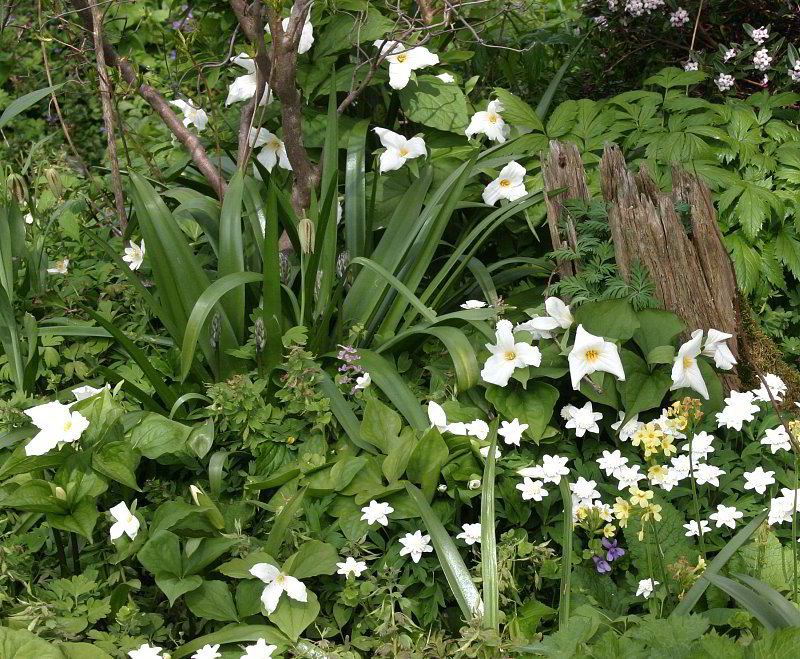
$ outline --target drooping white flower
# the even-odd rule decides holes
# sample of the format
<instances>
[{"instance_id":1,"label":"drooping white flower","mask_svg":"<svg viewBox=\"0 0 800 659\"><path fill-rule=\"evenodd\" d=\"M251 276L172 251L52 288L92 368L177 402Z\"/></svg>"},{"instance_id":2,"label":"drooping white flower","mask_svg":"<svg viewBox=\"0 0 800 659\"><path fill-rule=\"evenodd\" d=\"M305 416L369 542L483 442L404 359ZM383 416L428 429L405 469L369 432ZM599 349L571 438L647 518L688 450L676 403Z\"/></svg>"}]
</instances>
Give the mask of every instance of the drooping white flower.
<instances>
[{"instance_id":1,"label":"drooping white flower","mask_svg":"<svg viewBox=\"0 0 800 659\"><path fill-rule=\"evenodd\" d=\"M516 489L520 491L523 500L533 500L537 502L541 501L549 493L544 489L542 480L533 480L529 477L524 477L523 483L516 485Z\"/></svg>"},{"instance_id":2,"label":"drooping white flower","mask_svg":"<svg viewBox=\"0 0 800 659\"><path fill-rule=\"evenodd\" d=\"M219 659L223 656L219 652L220 644L210 645L211 644L206 644L192 655L192 659Z\"/></svg>"},{"instance_id":3,"label":"drooping white flower","mask_svg":"<svg viewBox=\"0 0 800 659\"><path fill-rule=\"evenodd\" d=\"M142 644L138 649L129 651L127 656L131 659L163 659L161 652L162 648L155 646L151 646L148 644Z\"/></svg>"},{"instance_id":4,"label":"drooping white flower","mask_svg":"<svg viewBox=\"0 0 800 659\"><path fill-rule=\"evenodd\" d=\"M354 386L354 390L363 390L370 386L371 382L371 375L367 372L362 375L356 378L356 382Z\"/></svg>"},{"instance_id":5,"label":"drooping white flower","mask_svg":"<svg viewBox=\"0 0 800 659\"><path fill-rule=\"evenodd\" d=\"M754 400L771 403L770 393L776 402L782 402L784 396L787 390L787 385L780 377L774 374L768 373L764 376L766 386L762 381L759 388L753 390Z\"/></svg>"},{"instance_id":6,"label":"drooping white flower","mask_svg":"<svg viewBox=\"0 0 800 659\"><path fill-rule=\"evenodd\" d=\"M481 523L475 523L471 524L467 523L462 525L463 531L456 536L457 539L463 539L467 545L472 545L476 543L481 544Z\"/></svg>"},{"instance_id":7,"label":"drooping white flower","mask_svg":"<svg viewBox=\"0 0 800 659\"><path fill-rule=\"evenodd\" d=\"M253 128L250 132L249 139L250 146L254 148L261 148L257 156L257 160L263 165L268 172L272 172L273 168L277 164L282 168L292 172L292 167L287 155L284 142L274 134L263 127L257 130ZM257 179L262 180L258 171L254 166L254 174Z\"/></svg>"},{"instance_id":8,"label":"drooping white flower","mask_svg":"<svg viewBox=\"0 0 800 659\"><path fill-rule=\"evenodd\" d=\"M346 577L352 575L357 578L365 571L368 569L366 562L362 561L358 561L350 555L344 562L339 562L336 564L338 568L337 573Z\"/></svg>"},{"instance_id":9,"label":"drooping white flower","mask_svg":"<svg viewBox=\"0 0 800 659\"><path fill-rule=\"evenodd\" d=\"M506 199L510 201L514 201L526 195L527 191L524 185L525 168L515 161L510 161L500 172L497 178L487 185L482 194L482 198L487 205L493 206L501 199Z\"/></svg>"},{"instance_id":10,"label":"drooping white flower","mask_svg":"<svg viewBox=\"0 0 800 659\"><path fill-rule=\"evenodd\" d=\"M36 456L43 455L62 443L71 443L77 441L89 425L89 421L79 412L71 412L69 406L57 401L53 401L25 410L25 414L30 417L32 422L39 430L37 434L25 447L26 456Z\"/></svg>"},{"instance_id":11,"label":"drooping white flower","mask_svg":"<svg viewBox=\"0 0 800 659\"><path fill-rule=\"evenodd\" d=\"M619 470L625 467L629 461L628 458L624 457L618 449L612 452L603 449L602 457L595 460L599 467L610 477L615 477Z\"/></svg>"},{"instance_id":12,"label":"drooping white flower","mask_svg":"<svg viewBox=\"0 0 800 659\"><path fill-rule=\"evenodd\" d=\"M626 380L616 344L606 340L602 337L593 335L587 332L582 325L578 325L573 347L568 357L572 385L575 390L579 389L582 378L597 371L612 373L621 381Z\"/></svg>"},{"instance_id":13,"label":"drooping white flower","mask_svg":"<svg viewBox=\"0 0 800 659\"><path fill-rule=\"evenodd\" d=\"M65 275L68 273L69 261L68 257L60 260L57 260L53 266L47 269L47 274L60 274Z\"/></svg>"},{"instance_id":14,"label":"drooping white flower","mask_svg":"<svg viewBox=\"0 0 800 659\"><path fill-rule=\"evenodd\" d=\"M791 451L791 440L783 425L765 430L765 435L760 441L761 445L769 446L773 455L780 450Z\"/></svg>"},{"instance_id":15,"label":"drooping white flower","mask_svg":"<svg viewBox=\"0 0 800 659\"><path fill-rule=\"evenodd\" d=\"M482 441L487 438L489 431L489 426L484 420L476 419L466 425L467 435L473 436Z\"/></svg>"},{"instance_id":16,"label":"drooping white flower","mask_svg":"<svg viewBox=\"0 0 800 659\"><path fill-rule=\"evenodd\" d=\"M367 522L370 526L377 523L383 526L388 526L388 520L387 515L395 511L392 506L385 502L379 502L375 500L371 500L367 506L361 508L363 514L360 519Z\"/></svg>"},{"instance_id":17,"label":"drooping white flower","mask_svg":"<svg viewBox=\"0 0 800 659\"><path fill-rule=\"evenodd\" d=\"M599 428L597 421L602 420L602 413L593 411L591 402L587 401L583 407L575 409L570 418L566 423L566 427L575 429L576 437L582 437L586 432L599 433Z\"/></svg>"},{"instance_id":18,"label":"drooping white flower","mask_svg":"<svg viewBox=\"0 0 800 659\"><path fill-rule=\"evenodd\" d=\"M436 77L443 82L449 84L455 82L455 78L449 73L445 72L434 77Z\"/></svg>"},{"instance_id":19,"label":"drooping white flower","mask_svg":"<svg viewBox=\"0 0 800 659\"><path fill-rule=\"evenodd\" d=\"M29 212L24 216L24 220L26 224L31 225L34 223L34 219L32 214L33 213Z\"/></svg>"},{"instance_id":20,"label":"drooping white flower","mask_svg":"<svg viewBox=\"0 0 800 659\"><path fill-rule=\"evenodd\" d=\"M201 108L196 107L192 101L175 100L170 102L170 104L179 108L183 114L183 125L187 128L193 124L197 129L198 133L202 132L206 128L208 121L208 117L205 111Z\"/></svg>"},{"instance_id":21,"label":"drooping white flower","mask_svg":"<svg viewBox=\"0 0 800 659\"><path fill-rule=\"evenodd\" d=\"M439 59L438 55L421 46L417 47L408 47L398 42L380 40L376 40L374 44L377 48L382 48L381 54L389 53L385 59L389 62L389 86L397 90L405 88L409 81L412 72L418 69L439 64Z\"/></svg>"},{"instance_id":22,"label":"drooping white flower","mask_svg":"<svg viewBox=\"0 0 800 659\"><path fill-rule=\"evenodd\" d=\"M273 654L277 647L277 645L267 644L265 638L259 638L255 644L244 647L245 654L241 655L240 659L273 659Z\"/></svg>"},{"instance_id":23,"label":"drooping white flower","mask_svg":"<svg viewBox=\"0 0 800 659\"><path fill-rule=\"evenodd\" d=\"M498 433L503 439L506 444L511 445L520 446L522 435L528 428L529 424L520 423L518 419L514 418L511 422L502 421Z\"/></svg>"},{"instance_id":24,"label":"drooping white flower","mask_svg":"<svg viewBox=\"0 0 800 659\"><path fill-rule=\"evenodd\" d=\"M486 307L487 303L483 301L477 300L468 300L463 303L459 306L463 309L468 309L466 310L475 309L480 309Z\"/></svg>"},{"instance_id":25,"label":"drooping white flower","mask_svg":"<svg viewBox=\"0 0 800 659\"><path fill-rule=\"evenodd\" d=\"M529 320L515 326L513 330L515 333L521 331L529 332L534 340L543 339L548 339L552 337L552 333L558 328L558 321L548 316L534 316Z\"/></svg>"},{"instance_id":26,"label":"drooping white flower","mask_svg":"<svg viewBox=\"0 0 800 659\"><path fill-rule=\"evenodd\" d=\"M617 431L620 440L624 442L628 442L639 429L638 414L634 414L624 426L621 426L625 418L626 414L624 411L619 411L618 416L618 421L612 424L611 423L611 428Z\"/></svg>"},{"instance_id":27,"label":"drooping white flower","mask_svg":"<svg viewBox=\"0 0 800 659\"><path fill-rule=\"evenodd\" d=\"M408 139L401 135L380 127L376 127L372 130L378 135L382 145L386 149L381 153L379 169L380 173L400 169L408 160L427 155L427 150L423 138L418 136Z\"/></svg>"},{"instance_id":28,"label":"drooping white flower","mask_svg":"<svg viewBox=\"0 0 800 659\"><path fill-rule=\"evenodd\" d=\"M642 596L648 599L653 593L655 586L659 585L660 582L649 579L644 579L639 582L636 594L637 597Z\"/></svg>"},{"instance_id":29,"label":"drooping white flower","mask_svg":"<svg viewBox=\"0 0 800 659\"><path fill-rule=\"evenodd\" d=\"M766 491L767 486L775 483L774 471L765 471L761 466L757 466L753 471L744 473L743 475L746 481L744 486L745 490L751 489L758 493L763 495Z\"/></svg>"},{"instance_id":30,"label":"drooping white flower","mask_svg":"<svg viewBox=\"0 0 800 659\"><path fill-rule=\"evenodd\" d=\"M400 551L400 556L410 555L414 563L418 563L424 553L433 551L429 535L424 535L418 530L414 533L408 533L398 541L404 546Z\"/></svg>"},{"instance_id":31,"label":"drooping white flower","mask_svg":"<svg viewBox=\"0 0 800 659\"><path fill-rule=\"evenodd\" d=\"M516 369L528 366L538 366L541 362L541 354L538 348L523 342L515 342L512 329L512 324L506 320L499 320L496 327L496 344L485 344L491 355L486 362L481 372L481 377L485 382L505 387Z\"/></svg>"},{"instance_id":32,"label":"drooping white flower","mask_svg":"<svg viewBox=\"0 0 800 659\"><path fill-rule=\"evenodd\" d=\"M685 534L688 537L703 535L711 531L709 524L707 520L701 520L698 528L697 520L692 520L682 526L687 530Z\"/></svg>"},{"instance_id":33,"label":"drooping white flower","mask_svg":"<svg viewBox=\"0 0 800 659\"><path fill-rule=\"evenodd\" d=\"M237 56L232 58L231 61L247 71L247 75L237 77L229 87L229 91L226 101L226 106L236 102L246 101L255 96L257 89L257 82L256 65L254 60L246 54L242 53ZM270 87L266 84L259 105L263 106L272 101Z\"/></svg>"},{"instance_id":34,"label":"drooping white flower","mask_svg":"<svg viewBox=\"0 0 800 659\"><path fill-rule=\"evenodd\" d=\"M682 388L688 387L699 393L704 399L709 400L708 390L699 368L697 358L701 353L702 330L698 329L691 334L692 338L681 346L674 361L671 375L672 379L671 391Z\"/></svg>"},{"instance_id":35,"label":"drooping white flower","mask_svg":"<svg viewBox=\"0 0 800 659\"><path fill-rule=\"evenodd\" d=\"M545 310L550 317L557 321L559 326L563 329L568 329L573 324L574 320L568 305L563 302L560 298L554 297L550 297L545 300Z\"/></svg>"},{"instance_id":36,"label":"drooping white flower","mask_svg":"<svg viewBox=\"0 0 800 659\"><path fill-rule=\"evenodd\" d=\"M718 504L717 511L709 515L709 519L715 521L717 529L724 525L732 529L734 529L736 525L736 520L743 518L743 513L732 506L726 506L722 504Z\"/></svg>"},{"instance_id":37,"label":"drooping white flower","mask_svg":"<svg viewBox=\"0 0 800 659\"><path fill-rule=\"evenodd\" d=\"M724 399L725 406L721 412L716 413L716 418L720 427L725 427L741 431L743 422L749 422L754 420L754 414L758 413L759 409L758 405L754 403L754 394L751 392L743 392L731 391L730 396Z\"/></svg>"},{"instance_id":38,"label":"drooping white flower","mask_svg":"<svg viewBox=\"0 0 800 659\"><path fill-rule=\"evenodd\" d=\"M505 142L509 134L509 129L500 113L505 109L499 99L489 102L486 111L478 111L472 117L469 125L464 134L470 139L476 134L482 134L486 135L488 139L502 143Z\"/></svg>"},{"instance_id":39,"label":"drooping white flower","mask_svg":"<svg viewBox=\"0 0 800 659\"><path fill-rule=\"evenodd\" d=\"M730 370L737 362L726 341L734 335L714 329L709 329L707 335L703 348L702 354L713 358L715 362L716 367L722 370Z\"/></svg>"},{"instance_id":40,"label":"drooping white flower","mask_svg":"<svg viewBox=\"0 0 800 659\"><path fill-rule=\"evenodd\" d=\"M129 267L133 272L139 269L143 263L146 250L144 240L142 240L139 246L135 242L131 241L128 247L125 248L122 258L123 261L129 264Z\"/></svg>"},{"instance_id":41,"label":"drooping white flower","mask_svg":"<svg viewBox=\"0 0 800 659\"><path fill-rule=\"evenodd\" d=\"M108 383L102 388L95 388L88 385L83 385L83 386L74 388L71 392L75 398L77 403L84 400L110 389L110 385Z\"/></svg>"},{"instance_id":42,"label":"drooping white flower","mask_svg":"<svg viewBox=\"0 0 800 659\"><path fill-rule=\"evenodd\" d=\"M277 607L282 593L286 593L288 597L300 602L307 602L307 590L305 585L298 579L281 571L276 567L267 563L257 563L248 571L267 585L262 592L261 601L268 615L272 614Z\"/></svg>"},{"instance_id":43,"label":"drooping white flower","mask_svg":"<svg viewBox=\"0 0 800 659\"><path fill-rule=\"evenodd\" d=\"M111 508L109 512L116 522L110 527L110 537L113 542L124 534L134 541L140 527L140 522L138 518L132 514L125 502L123 501Z\"/></svg>"}]
</instances>

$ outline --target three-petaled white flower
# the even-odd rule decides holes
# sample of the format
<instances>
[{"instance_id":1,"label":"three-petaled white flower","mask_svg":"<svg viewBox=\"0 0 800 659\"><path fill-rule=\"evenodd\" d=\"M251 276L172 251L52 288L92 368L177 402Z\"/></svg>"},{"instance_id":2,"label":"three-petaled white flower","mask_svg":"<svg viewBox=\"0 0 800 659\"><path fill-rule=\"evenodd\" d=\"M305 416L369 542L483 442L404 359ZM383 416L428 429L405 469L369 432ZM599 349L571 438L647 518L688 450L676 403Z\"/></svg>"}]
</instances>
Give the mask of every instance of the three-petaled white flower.
<instances>
[{"instance_id":1,"label":"three-petaled white flower","mask_svg":"<svg viewBox=\"0 0 800 659\"><path fill-rule=\"evenodd\" d=\"M210 645L212 644L206 644L192 655L191 659L219 659L223 656L219 653L220 644Z\"/></svg>"},{"instance_id":2,"label":"three-petaled white flower","mask_svg":"<svg viewBox=\"0 0 800 659\"><path fill-rule=\"evenodd\" d=\"M430 535L423 535L419 529L414 533L408 533L398 541L404 546L400 551L400 556L410 555L414 563L418 563L424 552L432 552L433 548L430 544Z\"/></svg>"},{"instance_id":3,"label":"three-petaled white flower","mask_svg":"<svg viewBox=\"0 0 800 659\"><path fill-rule=\"evenodd\" d=\"M646 579L640 581L638 585L636 596L642 596L647 599L651 596L655 587L661 583L652 579Z\"/></svg>"},{"instance_id":4,"label":"three-petaled white flower","mask_svg":"<svg viewBox=\"0 0 800 659\"><path fill-rule=\"evenodd\" d=\"M144 240L142 240L139 246L135 242L131 241L128 247L125 248L123 253L122 260L127 263L132 271L136 271L142 266L144 258L146 252Z\"/></svg>"},{"instance_id":5,"label":"three-petaled white flower","mask_svg":"<svg viewBox=\"0 0 800 659\"><path fill-rule=\"evenodd\" d=\"M482 198L487 205L493 206L501 199L506 199L510 201L514 201L526 195L527 191L524 185L525 168L515 161L510 161L500 172L497 178L487 185L482 194Z\"/></svg>"},{"instance_id":6,"label":"three-petaled white flower","mask_svg":"<svg viewBox=\"0 0 800 659\"><path fill-rule=\"evenodd\" d=\"M734 335L714 329L709 329L707 335L703 348L702 354L713 358L715 362L716 367L722 370L730 370L737 362L726 341Z\"/></svg>"},{"instance_id":7,"label":"three-petaled white flower","mask_svg":"<svg viewBox=\"0 0 800 659\"><path fill-rule=\"evenodd\" d=\"M701 354L702 328L692 332L691 339L683 344L680 348L674 362L671 374L672 380L670 391L686 387L693 389L705 399L709 400L709 394L698 364L697 357Z\"/></svg>"},{"instance_id":8,"label":"three-petaled white flower","mask_svg":"<svg viewBox=\"0 0 800 659\"><path fill-rule=\"evenodd\" d=\"M351 575L357 578L365 571L368 569L366 562L362 561L358 561L351 556L343 562L339 562L335 565L339 568L336 573L348 577Z\"/></svg>"},{"instance_id":9,"label":"three-petaled white flower","mask_svg":"<svg viewBox=\"0 0 800 659\"><path fill-rule=\"evenodd\" d=\"M25 410L25 414L30 417L32 422L39 430L37 434L25 447L26 456L36 456L43 455L62 443L71 443L77 441L89 425L89 421L78 412L72 412L69 405L65 405L57 401L53 401Z\"/></svg>"},{"instance_id":10,"label":"three-petaled white flower","mask_svg":"<svg viewBox=\"0 0 800 659\"><path fill-rule=\"evenodd\" d=\"M262 592L261 600L268 615L272 614L277 607L281 595L284 591L290 598L300 602L307 602L307 592L306 587L301 581L294 577L286 574L273 565L266 563L259 563L250 568L249 572L267 585Z\"/></svg>"},{"instance_id":11,"label":"three-petaled white flower","mask_svg":"<svg viewBox=\"0 0 800 659\"><path fill-rule=\"evenodd\" d=\"M518 419L514 418L511 422L502 421L501 426L498 430L498 435L502 436L505 443L511 445L520 446L522 435L528 428L529 424L520 423Z\"/></svg>"},{"instance_id":12,"label":"three-petaled white flower","mask_svg":"<svg viewBox=\"0 0 800 659\"><path fill-rule=\"evenodd\" d=\"M61 274L65 275L68 273L69 261L68 257L63 259L57 260L53 266L47 269L47 273L52 274Z\"/></svg>"},{"instance_id":13,"label":"three-petaled white flower","mask_svg":"<svg viewBox=\"0 0 800 659\"><path fill-rule=\"evenodd\" d=\"M481 523L474 523L472 524L466 523L462 525L463 531L456 536L457 539L463 539L467 545L472 545L476 543L481 543Z\"/></svg>"},{"instance_id":14,"label":"three-petaled white flower","mask_svg":"<svg viewBox=\"0 0 800 659\"><path fill-rule=\"evenodd\" d=\"M509 134L509 128L505 123L500 113L505 109L499 99L489 102L486 111L479 111L474 114L471 119L468 127L465 131L465 135L470 139L476 134L484 134L491 140L499 142L505 142Z\"/></svg>"},{"instance_id":15,"label":"three-petaled white flower","mask_svg":"<svg viewBox=\"0 0 800 659\"><path fill-rule=\"evenodd\" d=\"M383 526L388 526L388 519L387 515L395 511L392 506L385 502L379 502L375 500L371 500L367 506L361 508L363 514L360 519L367 522L370 526L377 523Z\"/></svg>"},{"instance_id":16,"label":"three-petaled white flower","mask_svg":"<svg viewBox=\"0 0 800 659\"><path fill-rule=\"evenodd\" d=\"M499 320L496 326L496 344L486 344L486 348L490 351L491 355L486 362L481 372L481 376L485 382L505 387L516 369L528 366L538 366L541 362L541 354L538 348L522 342L516 343L514 339L512 322L506 320Z\"/></svg>"},{"instance_id":17,"label":"three-petaled white flower","mask_svg":"<svg viewBox=\"0 0 800 659\"><path fill-rule=\"evenodd\" d=\"M140 521L130 510L124 501L111 508L109 512L116 522L110 527L110 537L113 542L125 533L131 540L135 539L140 527Z\"/></svg>"},{"instance_id":18,"label":"three-petaled white flower","mask_svg":"<svg viewBox=\"0 0 800 659\"><path fill-rule=\"evenodd\" d=\"M237 56L232 58L231 61L247 71L247 75L237 77L229 87L229 91L226 101L226 106L236 102L247 101L255 95L257 90L257 82L256 65L254 60L246 54L242 53ZM263 106L271 101L271 92L268 85L265 85L264 90L259 105Z\"/></svg>"},{"instance_id":19,"label":"three-petaled white flower","mask_svg":"<svg viewBox=\"0 0 800 659\"><path fill-rule=\"evenodd\" d=\"M568 329L574 321L573 317L567 305L561 299L554 297L550 297L545 300L545 309L547 315L534 317L516 327L515 331L523 330L532 332L533 338L550 338L552 332L559 328L564 329Z\"/></svg>"},{"instance_id":20,"label":"three-petaled white flower","mask_svg":"<svg viewBox=\"0 0 800 659\"><path fill-rule=\"evenodd\" d=\"M537 502L541 501L549 493L544 489L542 480L534 480L529 477L524 477L523 481L524 482L516 485L516 489L520 491L523 500L533 500Z\"/></svg>"},{"instance_id":21,"label":"three-petaled white flower","mask_svg":"<svg viewBox=\"0 0 800 659\"><path fill-rule=\"evenodd\" d=\"M439 58L437 54L430 52L426 47L409 47L395 41L375 40L374 45L381 49L381 55L388 53L385 59L389 62L389 86L398 90L406 87L414 70L434 65L439 63Z\"/></svg>"},{"instance_id":22,"label":"three-petaled white flower","mask_svg":"<svg viewBox=\"0 0 800 659\"><path fill-rule=\"evenodd\" d=\"M267 644L265 638L259 638L255 644L244 647L245 654L241 655L240 659L273 659L273 652L278 649L276 645Z\"/></svg>"},{"instance_id":23,"label":"three-petaled white flower","mask_svg":"<svg viewBox=\"0 0 800 659\"><path fill-rule=\"evenodd\" d=\"M208 117L205 111L201 108L196 107L191 100L186 101L178 100L170 101L170 104L179 108L182 112L184 117L183 122L184 126L188 128L189 126L194 125L197 129L198 133L202 132L206 127L208 122Z\"/></svg>"},{"instance_id":24,"label":"three-petaled white flower","mask_svg":"<svg viewBox=\"0 0 800 659\"><path fill-rule=\"evenodd\" d=\"M273 168L277 164L282 168L291 171L292 167L287 155L284 142L268 130L263 128L257 129L251 128L249 136L249 142L251 147L256 148L261 148L257 156L257 160L263 165L268 172L272 172ZM255 171L255 176L258 180L262 180L256 168Z\"/></svg>"},{"instance_id":25,"label":"three-petaled white flower","mask_svg":"<svg viewBox=\"0 0 800 659\"><path fill-rule=\"evenodd\" d=\"M400 169L407 160L427 155L426 145L422 137L414 137L408 139L401 135L380 127L376 127L372 130L377 134L385 150L380 156L379 172L382 173Z\"/></svg>"},{"instance_id":26,"label":"three-petaled white flower","mask_svg":"<svg viewBox=\"0 0 800 659\"><path fill-rule=\"evenodd\" d=\"M598 371L611 373L622 381L626 379L616 344L606 340L602 337L593 335L586 331L582 325L578 325L572 350L568 356L568 361L573 389L578 390L580 386L580 382L585 376Z\"/></svg>"},{"instance_id":27,"label":"three-petaled white flower","mask_svg":"<svg viewBox=\"0 0 800 659\"><path fill-rule=\"evenodd\" d=\"M162 648L155 646L151 646L148 644L142 644L138 649L129 651L127 656L131 659L163 659L161 652Z\"/></svg>"}]
</instances>

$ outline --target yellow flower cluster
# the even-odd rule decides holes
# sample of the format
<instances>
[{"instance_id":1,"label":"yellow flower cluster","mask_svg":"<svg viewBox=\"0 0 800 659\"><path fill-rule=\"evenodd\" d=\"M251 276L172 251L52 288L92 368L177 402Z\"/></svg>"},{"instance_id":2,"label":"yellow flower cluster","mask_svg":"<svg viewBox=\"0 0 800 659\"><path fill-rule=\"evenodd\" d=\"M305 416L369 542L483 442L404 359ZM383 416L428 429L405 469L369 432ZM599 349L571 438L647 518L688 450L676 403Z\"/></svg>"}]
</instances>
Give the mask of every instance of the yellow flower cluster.
<instances>
[{"instance_id":1,"label":"yellow flower cluster","mask_svg":"<svg viewBox=\"0 0 800 659\"><path fill-rule=\"evenodd\" d=\"M677 450L670 435L664 433L657 422L650 422L645 424L633 435L632 444L637 447L641 445L644 451L644 457L648 459L655 454L662 453L667 457L677 452Z\"/></svg>"}]
</instances>

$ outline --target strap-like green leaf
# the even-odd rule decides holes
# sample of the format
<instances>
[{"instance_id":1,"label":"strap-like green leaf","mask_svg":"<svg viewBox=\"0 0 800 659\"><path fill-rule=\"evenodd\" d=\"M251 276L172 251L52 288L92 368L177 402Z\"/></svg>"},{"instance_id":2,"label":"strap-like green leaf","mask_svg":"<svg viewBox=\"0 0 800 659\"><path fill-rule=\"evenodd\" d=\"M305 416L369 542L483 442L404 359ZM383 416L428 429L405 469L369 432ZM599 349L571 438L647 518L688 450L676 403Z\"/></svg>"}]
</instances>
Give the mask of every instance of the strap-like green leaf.
<instances>
[{"instance_id":1,"label":"strap-like green leaf","mask_svg":"<svg viewBox=\"0 0 800 659\"><path fill-rule=\"evenodd\" d=\"M497 435L497 418L492 423L490 433L490 446L485 465L482 483L481 502L481 550L484 610L483 624L484 628L499 632L499 592L496 541L495 516L495 475Z\"/></svg>"}]
</instances>

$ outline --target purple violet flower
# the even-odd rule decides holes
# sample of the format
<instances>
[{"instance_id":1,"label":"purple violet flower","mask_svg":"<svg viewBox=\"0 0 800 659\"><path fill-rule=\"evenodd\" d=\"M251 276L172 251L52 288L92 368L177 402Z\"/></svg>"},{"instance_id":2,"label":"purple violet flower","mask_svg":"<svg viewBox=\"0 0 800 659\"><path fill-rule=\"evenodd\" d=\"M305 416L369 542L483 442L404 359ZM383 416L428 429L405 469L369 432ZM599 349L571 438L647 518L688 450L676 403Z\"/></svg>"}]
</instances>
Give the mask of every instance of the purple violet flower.
<instances>
[{"instance_id":1,"label":"purple violet flower","mask_svg":"<svg viewBox=\"0 0 800 659\"><path fill-rule=\"evenodd\" d=\"M608 550L606 559L611 562L621 557L625 554L625 550L619 547L616 539L610 540L603 538L601 542L603 547Z\"/></svg>"},{"instance_id":2,"label":"purple violet flower","mask_svg":"<svg viewBox=\"0 0 800 659\"><path fill-rule=\"evenodd\" d=\"M593 556L592 558L595 564L598 573L606 573L611 571L611 566L609 562L608 562L600 556Z\"/></svg>"}]
</instances>

